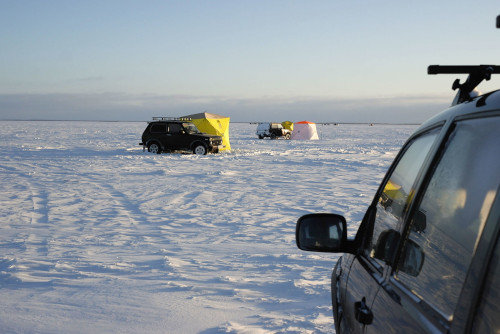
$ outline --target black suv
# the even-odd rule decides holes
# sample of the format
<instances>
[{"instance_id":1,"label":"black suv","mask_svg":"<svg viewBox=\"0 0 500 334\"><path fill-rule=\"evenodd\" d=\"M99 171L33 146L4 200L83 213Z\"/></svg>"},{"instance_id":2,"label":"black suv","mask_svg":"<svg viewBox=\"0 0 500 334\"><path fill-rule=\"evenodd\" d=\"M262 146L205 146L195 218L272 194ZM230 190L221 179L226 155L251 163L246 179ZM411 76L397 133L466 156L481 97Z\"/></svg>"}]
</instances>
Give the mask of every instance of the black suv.
<instances>
[{"instance_id":1,"label":"black suv","mask_svg":"<svg viewBox=\"0 0 500 334\"><path fill-rule=\"evenodd\" d=\"M140 144L150 152L160 154L161 152L182 151L190 151L196 154L204 155L208 153L218 153L222 147L222 137L220 136L203 133L200 132L190 119L186 118L153 117L153 121L148 124L142 135L142 142Z\"/></svg>"},{"instance_id":2,"label":"black suv","mask_svg":"<svg viewBox=\"0 0 500 334\"><path fill-rule=\"evenodd\" d=\"M500 90L474 97L473 89L484 79L489 80L492 73L500 73L500 66L434 66L428 67L428 74L470 74L463 84L457 79L452 87L459 90L451 107L422 124L404 145L389 169L364 217L354 238L348 238L345 217L335 214L309 214L299 218L296 228L296 240L298 248L308 251L343 253L333 270L331 280L333 315L337 333L500 333Z\"/></svg>"}]
</instances>

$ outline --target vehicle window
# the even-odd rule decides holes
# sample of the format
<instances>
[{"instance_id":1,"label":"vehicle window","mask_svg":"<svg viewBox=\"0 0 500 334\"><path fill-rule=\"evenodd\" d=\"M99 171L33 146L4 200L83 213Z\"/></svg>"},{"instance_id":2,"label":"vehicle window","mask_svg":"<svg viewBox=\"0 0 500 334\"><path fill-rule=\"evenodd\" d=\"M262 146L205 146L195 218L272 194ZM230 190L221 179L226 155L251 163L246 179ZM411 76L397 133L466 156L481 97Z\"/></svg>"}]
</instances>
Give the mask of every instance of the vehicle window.
<instances>
[{"instance_id":1,"label":"vehicle window","mask_svg":"<svg viewBox=\"0 0 500 334\"><path fill-rule=\"evenodd\" d=\"M500 117L462 121L457 123L447 142L439 162L432 175L414 216L409 234L410 243L416 243L423 252L423 263L420 270L414 275L405 274L402 268L409 267L414 259L410 256L402 256L396 277L421 299L428 303L451 320L475 247L500 184Z\"/></svg>"},{"instance_id":2,"label":"vehicle window","mask_svg":"<svg viewBox=\"0 0 500 334\"><path fill-rule=\"evenodd\" d=\"M409 144L387 182L381 195L378 200L376 215L373 228L373 234L365 244L365 254L370 257L375 259L380 265L389 262L394 254L394 251L399 241L399 230L402 223L402 218L407 206L413 198L413 187L419 171L431 147L437 136L439 129L434 130L418 137Z\"/></svg>"},{"instance_id":3,"label":"vehicle window","mask_svg":"<svg viewBox=\"0 0 500 334\"><path fill-rule=\"evenodd\" d=\"M176 123L170 123L168 129L169 127L168 132L174 134L179 134L181 132L182 128L180 124Z\"/></svg>"},{"instance_id":4,"label":"vehicle window","mask_svg":"<svg viewBox=\"0 0 500 334\"><path fill-rule=\"evenodd\" d=\"M490 268L486 278L485 285L476 316L473 326L473 332L478 333L500 333L500 284L497 283L500 282L500 239L497 243L493 256L490 263Z\"/></svg>"},{"instance_id":5,"label":"vehicle window","mask_svg":"<svg viewBox=\"0 0 500 334\"><path fill-rule=\"evenodd\" d=\"M183 123L183 126L187 133L190 134L200 133L200 132L197 128L193 123Z\"/></svg>"},{"instance_id":6,"label":"vehicle window","mask_svg":"<svg viewBox=\"0 0 500 334\"><path fill-rule=\"evenodd\" d=\"M151 128L150 129L151 133L165 133L166 131L166 125L164 124L152 124Z\"/></svg>"}]
</instances>

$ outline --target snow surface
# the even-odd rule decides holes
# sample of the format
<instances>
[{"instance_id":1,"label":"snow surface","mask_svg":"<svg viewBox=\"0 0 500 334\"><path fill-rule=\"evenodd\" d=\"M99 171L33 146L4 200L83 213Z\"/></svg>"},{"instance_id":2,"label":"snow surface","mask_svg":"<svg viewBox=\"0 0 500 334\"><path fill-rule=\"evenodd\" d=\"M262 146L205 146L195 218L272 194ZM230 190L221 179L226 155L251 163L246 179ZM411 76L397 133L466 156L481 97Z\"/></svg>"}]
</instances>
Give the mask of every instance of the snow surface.
<instances>
[{"instance_id":1,"label":"snow surface","mask_svg":"<svg viewBox=\"0 0 500 334\"><path fill-rule=\"evenodd\" d=\"M353 235L387 168L402 144L417 126L411 125L318 125L319 141L258 140L255 134L256 124L230 123L231 151L215 155L167 154L155 155L144 151L138 144L146 122L122 122L2 121L0 135L0 203L0 333L301 333L334 332L331 314L330 274L338 255L298 251L295 244L295 221L303 214L315 212L337 212L345 215Z\"/></svg>"}]
</instances>

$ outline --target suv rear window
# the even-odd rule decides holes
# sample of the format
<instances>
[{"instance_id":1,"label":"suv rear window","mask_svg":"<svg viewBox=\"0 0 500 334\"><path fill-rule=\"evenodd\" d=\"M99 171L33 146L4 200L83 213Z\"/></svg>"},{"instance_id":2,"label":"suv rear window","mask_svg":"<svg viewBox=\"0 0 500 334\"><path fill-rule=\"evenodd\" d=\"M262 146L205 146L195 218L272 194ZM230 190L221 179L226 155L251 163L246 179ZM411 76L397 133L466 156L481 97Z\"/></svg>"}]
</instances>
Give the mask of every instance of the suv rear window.
<instances>
[{"instance_id":1,"label":"suv rear window","mask_svg":"<svg viewBox=\"0 0 500 334\"><path fill-rule=\"evenodd\" d=\"M416 278L399 271L396 277L417 296L432 306L451 321L471 259L500 184L500 156L499 152L500 142L500 117L467 120L456 122L439 162L433 173L417 210L420 228L412 228L408 237L418 244L426 256L421 270ZM423 218L426 224L420 224Z\"/></svg>"},{"instance_id":2,"label":"suv rear window","mask_svg":"<svg viewBox=\"0 0 500 334\"><path fill-rule=\"evenodd\" d=\"M151 125L150 132L153 133L165 133L166 131L166 124L162 123L154 123Z\"/></svg>"}]
</instances>

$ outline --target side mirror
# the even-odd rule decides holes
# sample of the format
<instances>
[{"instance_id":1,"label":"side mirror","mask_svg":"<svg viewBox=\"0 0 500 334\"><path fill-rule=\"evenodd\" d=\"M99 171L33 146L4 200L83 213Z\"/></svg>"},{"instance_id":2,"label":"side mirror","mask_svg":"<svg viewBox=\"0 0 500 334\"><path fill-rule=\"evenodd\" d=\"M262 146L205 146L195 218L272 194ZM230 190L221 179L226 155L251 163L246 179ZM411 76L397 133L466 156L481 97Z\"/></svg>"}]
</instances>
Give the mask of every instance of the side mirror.
<instances>
[{"instance_id":1,"label":"side mirror","mask_svg":"<svg viewBox=\"0 0 500 334\"><path fill-rule=\"evenodd\" d=\"M426 229L426 217L425 213L419 210L418 210L415 215L413 219L413 224L412 222L411 230L418 233L420 232L424 233Z\"/></svg>"},{"instance_id":2,"label":"side mirror","mask_svg":"<svg viewBox=\"0 0 500 334\"><path fill-rule=\"evenodd\" d=\"M305 215L299 218L296 225L296 242L299 249L307 251L328 252L345 252L347 241L347 226L345 218L342 215L321 213L319 214L311 214Z\"/></svg>"},{"instance_id":3,"label":"side mirror","mask_svg":"<svg viewBox=\"0 0 500 334\"><path fill-rule=\"evenodd\" d=\"M403 248L400 263L397 269L409 275L414 277L418 276L422 268L425 258L425 254L419 245L413 241L409 239L407 239Z\"/></svg>"},{"instance_id":4,"label":"side mirror","mask_svg":"<svg viewBox=\"0 0 500 334\"><path fill-rule=\"evenodd\" d=\"M376 243L374 250L374 257L378 259L382 260L387 264L392 264L395 253L400 240L400 234L396 230L390 229L391 230L386 230L380 233L379 237Z\"/></svg>"}]
</instances>

